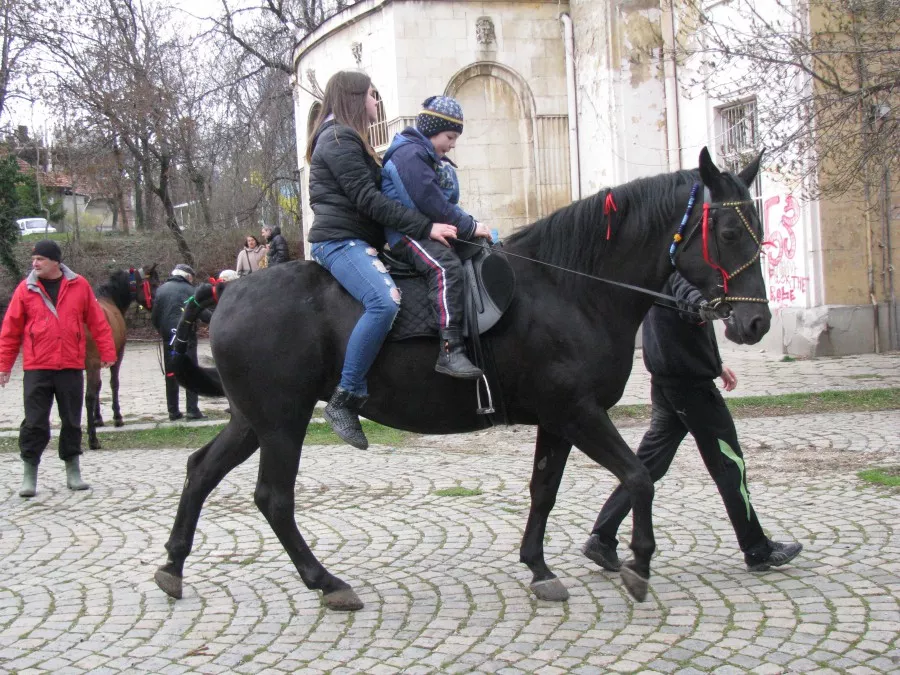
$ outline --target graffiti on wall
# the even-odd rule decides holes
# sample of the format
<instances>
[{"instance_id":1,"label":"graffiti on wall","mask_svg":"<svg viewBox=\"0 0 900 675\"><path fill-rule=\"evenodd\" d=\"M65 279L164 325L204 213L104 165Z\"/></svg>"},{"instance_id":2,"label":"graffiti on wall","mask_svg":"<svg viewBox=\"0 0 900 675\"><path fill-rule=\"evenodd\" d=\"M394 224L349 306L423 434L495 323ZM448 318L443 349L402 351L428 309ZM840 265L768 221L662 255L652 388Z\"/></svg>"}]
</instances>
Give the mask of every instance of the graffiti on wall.
<instances>
[{"instance_id":1,"label":"graffiti on wall","mask_svg":"<svg viewBox=\"0 0 900 675\"><path fill-rule=\"evenodd\" d=\"M763 265L770 303L774 307L807 307L810 290L810 281L806 263L805 229L798 200L791 194L781 194L766 198L763 205L763 215L766 244L763 255Z\"/></svg>"}]
</instances>

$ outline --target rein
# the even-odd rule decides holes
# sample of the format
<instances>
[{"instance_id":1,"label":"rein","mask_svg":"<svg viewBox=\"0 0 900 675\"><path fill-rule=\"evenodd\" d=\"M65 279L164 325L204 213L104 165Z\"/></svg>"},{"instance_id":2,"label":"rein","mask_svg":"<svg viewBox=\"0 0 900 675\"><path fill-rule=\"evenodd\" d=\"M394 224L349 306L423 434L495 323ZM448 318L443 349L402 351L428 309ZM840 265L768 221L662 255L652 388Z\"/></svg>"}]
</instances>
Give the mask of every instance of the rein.
<instances>
[{"instance_id":1,"label":"rein","mask_svg":"<svg viewBox=\"0 0 900 675\"><path fill-rule=\"evenodd\" d=\"M511 252L502 249L502 255L514 257L530 262L568 273L641 293L652 296L656 298L677 302L676 298L638 286L601 277L581 272ZM484 244L469 241L461 239L458 239L454 242L467 244L472 246L485 247Z\"/></svg>"},{"instance_id":2,"label":"rein","mask_svg":"<svg viewBox=\"0 0 900 675\"><path fill-rule=\"evenodd\" d=\"M149 280L144 274L143 268L137 268L131 267L129 270L129 289L133 300L139 304L137 293L137 278L139 277L142 282L142 287L146 304L142 306L147 310L152 310L152 294Z\"/></svg>"},{"instance_id":3,"label":"rein","mask_svg":"<svg viewBox=\"0 0 900 675\"><path fill-rule=\"evenodd\" d=\"M745 302L768 303L768 299L751 297L731 296L727 294L728 279L733 278L750 267L759 259L763 244L749 223L740 207L749 204L753 204L752 200L712 203L708 188L704 187L703 215L685 238L684 231L691 217L697 194L701 184L696 182L692 187L686 209L669 250L670 260L674 269L677 255L684 249L699 227L702 228L702 247L704 261L719 272L723 278L723 294L709 301L709 306L723 319L730 315L730 302ZM709 210L732 207L757 245L757 251L749 260L733 272L729 273L710 258L709 251ZM672 302L678 304L675 297L630 284L609 279L577 271L504 250L503 254L572 274ZM603 212L607 217L607 239L610 239L612 212L617 209L611 192L607 194ZM458 239L457 242L480 247L485 245L479 243ZM679 244L683 241L684 245L679 250Z\"/></svg>"}]
</instances>

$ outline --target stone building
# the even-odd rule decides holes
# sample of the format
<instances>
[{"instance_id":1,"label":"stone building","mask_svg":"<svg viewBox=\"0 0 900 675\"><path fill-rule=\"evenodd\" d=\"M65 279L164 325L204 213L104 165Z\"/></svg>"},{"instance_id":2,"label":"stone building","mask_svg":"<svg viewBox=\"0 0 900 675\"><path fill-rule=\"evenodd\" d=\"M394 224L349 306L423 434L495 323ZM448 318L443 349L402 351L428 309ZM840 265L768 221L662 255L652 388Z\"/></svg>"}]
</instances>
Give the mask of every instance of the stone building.
<instances>
[{"instance_id":1,"label":"stone building","mask_svg":"<svg viewBox=\"0 0 900 675\"><path fill-rule=\"evenodd\" d=\"M758 149L757 96L764 105L767 92L735 91L733 98L689 91L688 80L697 78L698 68L671 59L671 47L685 26L666 0L487 0L361 0L334 16L300 41L294 53L298 148L306 148L308 126L317 112L317 99L329 77L339 69L360 68L370 74L380 97L379 118L371 133L378 150L385 150L394 134L412 122L426 96L445 93L460 100L466 117L465 131L452 157L460 168L462 206L503 235L603 187L682 168L695 168L700 149L707 145L720 166L734 169ZM873 243L863 235L861 222L845 204L804 200L796 181L766 170L754 188L770 245L763 256L774 322L764 347L800 355L859 353L892 346L890 326L898 321L888 297L869 298L865 276L874 266ZM900 212L887 210L886 233L900 241ZM886 276L900 261L900 255L889 248L878 273ZM305 227L312 221L304 189ZM302 181L307 181L305 162L301 161Z\"/></svg>"}]
</instances>

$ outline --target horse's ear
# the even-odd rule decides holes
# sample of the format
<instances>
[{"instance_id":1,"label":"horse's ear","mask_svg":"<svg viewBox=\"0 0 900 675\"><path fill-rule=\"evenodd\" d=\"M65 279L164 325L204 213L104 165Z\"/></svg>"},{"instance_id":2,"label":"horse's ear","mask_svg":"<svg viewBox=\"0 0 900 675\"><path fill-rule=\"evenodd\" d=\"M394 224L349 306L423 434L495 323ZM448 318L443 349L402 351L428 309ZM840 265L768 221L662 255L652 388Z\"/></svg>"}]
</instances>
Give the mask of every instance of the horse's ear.
<instances>
[{"instance_id":1,"label":"horse's ear","mask_svg":"<svg viewBox=\"0 0 900 675\"><path fill-rule=\"evenodd\" d=\"M752 162L739 173L739 177L743 183L745 185L749 188L752 187L758 173L764 150L762 150Z\"/></svg>"},{"instance_id":2,"label":"horse's ear","mask_svg":"<svg viewBox=\"0 0 900 675\"><path fill-rule=\"evenodd\" d=\"M700 152L699 165L699 169L702 181L706 186L711 188L717 184L721 176L721 172L713 161L706 146L704 146Z\"/></svg>"}]
</instances>

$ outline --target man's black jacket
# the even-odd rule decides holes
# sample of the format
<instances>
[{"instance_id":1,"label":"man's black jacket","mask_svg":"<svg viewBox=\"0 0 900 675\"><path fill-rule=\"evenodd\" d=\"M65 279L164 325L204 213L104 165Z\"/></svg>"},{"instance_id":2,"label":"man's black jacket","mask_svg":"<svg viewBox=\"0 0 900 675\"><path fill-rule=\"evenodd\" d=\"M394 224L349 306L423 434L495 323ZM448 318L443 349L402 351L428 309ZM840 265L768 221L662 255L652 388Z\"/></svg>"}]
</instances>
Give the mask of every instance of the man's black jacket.
<instances>
[{"instance_id":1,"label":"man's black jacket","mask_svg":"<svg viewBox=\"0 0 900 675\"><path fill-rule=\"evenodd\" d=\"M722 364L712 324L708 322L701 323L699 318L684 316L680 312L654 305L644 319L642 332L643 354L644 362L654 381L663 384L674 384L686 380L708 380L717 378L722 372ZM662 293L676 297L680 304L699 303L703 298L698 289L676 272L667 281Z\"/></svg>"},{"instance_id":2,"label":"man's black jacket","mask_svg":"<svg viewBox=\"0 0 900 675\"><path fill-rule=\"evenodd\" d=\"M269 267L289 261L290 259L287 241L281 233L280 227L277 226L270 229L270 236L266 239L269 246L267 254L267 263Z\"/></svg>"},{"instance_id":3,"label":"man's black jacket","mask_svg":"<svg viewBox=\"0 0 900 675\"><path fill-rule=\"evenodd\" d=\"M157 289L151 314L151 323L158 332L167 345L183 314L183 306L186 300L194 294L196 288L185 278L177 275L170 277ZM212 313L205 309L199 316L201 321L208 322ZM189 344L196 345L196 335L192 331Z\"/></svg>"},{"instance_id":4,"label":"man's black jacket","mask_svg":"<svg viewBox=\"0 0 900 675\"><path fill-rule=\"evenodd\" d=\"M361 239L380 250L384 243L384 227L390 227L416 239L426 239L430 233L431 223L423 214L404 206L381 193L381 167L369 154L362 139L352 128L330 121L321 126L316 139L310 167L309 194L315 220L307 238L311 243L348 238Z\"/></svg>"}]
</instances>

